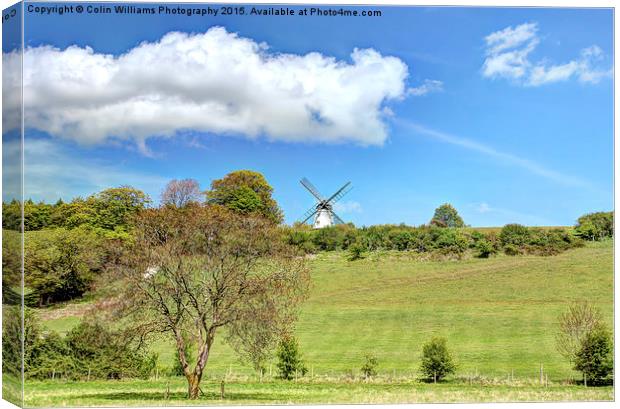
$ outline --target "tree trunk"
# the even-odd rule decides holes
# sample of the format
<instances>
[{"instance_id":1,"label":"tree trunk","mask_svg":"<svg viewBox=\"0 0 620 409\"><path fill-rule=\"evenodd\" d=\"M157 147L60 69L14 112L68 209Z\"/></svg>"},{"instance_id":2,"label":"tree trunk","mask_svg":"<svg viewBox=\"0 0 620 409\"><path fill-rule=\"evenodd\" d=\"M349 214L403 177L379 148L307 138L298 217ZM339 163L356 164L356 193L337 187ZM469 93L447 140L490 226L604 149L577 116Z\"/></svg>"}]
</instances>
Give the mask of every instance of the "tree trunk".
<instances>
[{"instance_id":1,"label":"tree trunk","mask_svg":"<svg viewBox=\"0 0 620 409\"><path fill-rule=\"evenodd\" d=\"M188 398L191 399L197 399L199 395L200 391L200 376L195 374L190 374L192 375L187 376L188 384Z\"/></svg>"}]
</instances>

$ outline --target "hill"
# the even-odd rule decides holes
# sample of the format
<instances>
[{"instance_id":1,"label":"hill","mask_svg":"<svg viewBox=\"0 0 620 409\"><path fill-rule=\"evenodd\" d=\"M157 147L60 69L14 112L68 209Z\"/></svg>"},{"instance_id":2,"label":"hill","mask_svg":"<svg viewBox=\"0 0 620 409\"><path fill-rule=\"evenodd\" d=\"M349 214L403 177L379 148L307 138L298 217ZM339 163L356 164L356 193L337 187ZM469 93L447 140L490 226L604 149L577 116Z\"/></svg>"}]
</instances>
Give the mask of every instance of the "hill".
<instances>
[{"instance_id":1,"label":"hill","mask_svg":"<svg viewBox=\"0 0 620 409\"><path fill-rule=\"evenodd\" d=\"M468 259L456 261L426 261L409 252L376 252L362 260L349 262L344 252L328 252L320 254L310 260L313 284L310 297L304 305L296 331L307 365L315 375L358 374L366 353L373 352L379 359L379 374L402 376L416 376L422 344L436 334L446 337L458 363L457 375L461 376L476 373L489 377L503 377L512 372L515 377L536 378L541 364L551 380L563 380L577 375L556 351L554 338L558 316L571 301L587 299L599 307L610 326L613 321L613 240L594 243L553 256L495 256L489 259ZM218 377L224 374L252 375L254 371L247 365L243 365L219 337L207 367L208 377ZM63 308L43 310L41 314L48 328L65 332L77 323L85 305L71 304ZM159 353L161 366L171 366L175 357L172 346L167 340L160 340L155 347Z\"/></svg>"}]
</instances>

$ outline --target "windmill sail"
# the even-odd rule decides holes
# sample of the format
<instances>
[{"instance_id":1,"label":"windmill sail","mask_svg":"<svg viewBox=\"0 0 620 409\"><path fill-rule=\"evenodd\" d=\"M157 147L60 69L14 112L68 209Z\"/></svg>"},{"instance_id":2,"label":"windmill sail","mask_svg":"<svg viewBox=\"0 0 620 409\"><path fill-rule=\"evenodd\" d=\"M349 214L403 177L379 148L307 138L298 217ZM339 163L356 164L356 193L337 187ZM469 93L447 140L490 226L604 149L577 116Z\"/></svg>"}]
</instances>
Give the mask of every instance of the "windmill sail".
<instances>
[{"instance_id":1,"label":"windmill sail","mask_svg":"<svg viewBox=\"0 0 620 409\"><path fill-rule=\"evenodd\" d=\"M318 190L308 179L304 177L299 181L313 196L317 201L315 205L304 213L300 219L301 223L305 223L314 217L313 226L315 228L321 228L331 226L335 224L342 224L346 223L333 211L333 205L348 193L351 189L351 181L345 184L333 194L326 199L321 194Z\"/></svg>"}]
</instances>

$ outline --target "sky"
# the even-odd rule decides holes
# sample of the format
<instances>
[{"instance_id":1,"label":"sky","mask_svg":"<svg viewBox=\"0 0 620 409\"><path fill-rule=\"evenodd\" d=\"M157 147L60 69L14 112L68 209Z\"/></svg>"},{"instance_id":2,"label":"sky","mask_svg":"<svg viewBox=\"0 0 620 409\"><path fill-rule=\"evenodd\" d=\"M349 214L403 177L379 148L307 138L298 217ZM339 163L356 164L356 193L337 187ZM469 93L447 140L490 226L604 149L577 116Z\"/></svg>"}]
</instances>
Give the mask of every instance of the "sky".
<instances>
[{"instance_id":1,"label":"sky","mask_svg":"<svg viewBox=\"0 0 620 409\"><path fill-rule=\"evenodd\" d=\"M298 181L305 176L327 197L349 180L354 188L334 207L338 216L357 225L407 223L415 226L429 221L435 208L446 202L456 207L467 224L474 226L500 226L511 222L532 225L571 225L584 213L613 210L613 12L609 9L414 7L350 7L346 10L381 10L381 17L271 16L247 15L252 6L245 5L245 15L192 16L163 14L142 15L78 13L52 14L25 13L24 93L26 197L49 202L92 194L108 187L126 185L142 189L156 201L170 179L195 178L206 190L212 181L241 168L264 173L289 224L297 220L315 203ZM18 104L5 103L3 118L5 160L19 140L10 137L19 121ZM15 67L20 57L5 39L3 46L3 65ZM3 99L18 87L19 81L6 74L3 78Z\"/></svg>"}]
</instances>

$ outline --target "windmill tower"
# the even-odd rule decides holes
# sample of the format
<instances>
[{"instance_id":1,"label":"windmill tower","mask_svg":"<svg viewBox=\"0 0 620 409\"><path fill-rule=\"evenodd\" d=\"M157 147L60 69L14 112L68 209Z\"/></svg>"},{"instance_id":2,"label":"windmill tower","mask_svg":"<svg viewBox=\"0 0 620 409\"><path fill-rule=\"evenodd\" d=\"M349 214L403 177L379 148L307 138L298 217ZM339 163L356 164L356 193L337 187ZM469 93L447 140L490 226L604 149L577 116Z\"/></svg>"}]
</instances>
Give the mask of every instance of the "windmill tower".
<instances>
[{"instance_id":1,"label":"windmill tower","mask_svg":"<svg viewBox=\"0 0 620 409\"><path fill-rule=\"evenodd\" d=\"M314 197L318 202L301 217L301 223L305 223L313 217L314 217L313 226L315 228L321 228L331 226L335 224L344 224L344 222L333 210L333 205L351 190L350 186L351 182L348 182L328 198L324 198L316 188L311 183L305 176L300 182Z\"/></svg>"}]
</instances>

